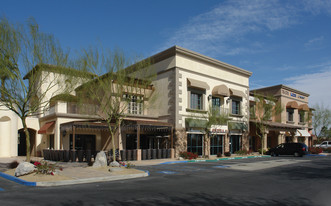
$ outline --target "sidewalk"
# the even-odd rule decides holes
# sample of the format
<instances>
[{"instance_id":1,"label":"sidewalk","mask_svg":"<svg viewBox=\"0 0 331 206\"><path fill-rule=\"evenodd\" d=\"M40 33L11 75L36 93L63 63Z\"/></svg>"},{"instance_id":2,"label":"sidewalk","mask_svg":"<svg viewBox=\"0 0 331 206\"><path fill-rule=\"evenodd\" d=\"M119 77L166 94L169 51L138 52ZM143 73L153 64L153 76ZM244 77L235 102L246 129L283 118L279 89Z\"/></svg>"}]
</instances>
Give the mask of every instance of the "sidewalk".
<instances>
[{"instance_id":1,"label":"sidewalk","mask_svg":"<svg viewBox=\"0 0 331 206\"><path fill-rule=\"evenodd\" d=\"M117 168L116 171L109 172L109 167L96 168L88 167L86 162L81 163L79 162L70 163L62 162L55 163L64 169L59 174L54 176L48 175L36 175L35 173L28 175L23 176L19 178L14 177L14 170L8 170L8 163L15 161L21 162L25 160L25 157L9 157L7 158L0 158L0 177L10 180L23 185L30 186L56 186L77 184L119 180L136 178L149 176L149 172L136 169ZM43 159L34 157L30 159L37 162Z\"/></svg>"}]
</instances>

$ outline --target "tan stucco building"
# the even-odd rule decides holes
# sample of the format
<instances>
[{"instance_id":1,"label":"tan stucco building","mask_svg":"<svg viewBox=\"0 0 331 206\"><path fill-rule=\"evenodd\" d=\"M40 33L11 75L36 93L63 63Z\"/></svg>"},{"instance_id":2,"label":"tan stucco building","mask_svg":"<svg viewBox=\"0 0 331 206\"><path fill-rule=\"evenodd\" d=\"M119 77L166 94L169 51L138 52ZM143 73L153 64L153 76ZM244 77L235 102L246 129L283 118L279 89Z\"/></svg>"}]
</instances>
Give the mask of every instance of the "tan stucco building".
<instances>
[{"instance_id":1,"label":"tan stucco building","mask_svg":"<svg viewBox=\"0 0 331 206\"><path fill-rule=\"evenodd\" d=\"M197 153L201 156L217 155L218 153L231 152L249 148L248 130L249 120L249 77L253 74L245 70L180 47L175 46L150 57L151 62L150 69L156 70L157 76L150 86L156 100L152 105L144 95L140 96L143 100L130 102L124 123L117 135L115 146L117 150L134 150L138 160L144 155L143 149L171 149L171 156L178 156L180 152L187 151ZM88 110L80 111L75 102L61 99L61 89L65 89L66 81L57 81L56 91L51 91L45 96L50 103L46 110L28 120L29 129L31 136L32 155L42 155L43 149L68 150L72 149L105 150L112 149L109 143L109 132L106 126L97 115L98 105L88 105ZM24 151L19 153L22 138L16 135L21 133L19 119L9 112L0 111L0 126L4 135L0 136L1 147L6 148L0 153L2 157L9 156L24 155ZM206 126L210 110L216 111L227 118L227 122ZM86 83L88 78L80 82L76 81L77 87ZM45 71L52 73L52 69L50 65ZM76 93L73 89L70 95L77 97Z\"/></svg>"},{"instance_id":2,"label":"tan stucco building","mask_svg":"<svg viewBox=\"0 0 331 206\"><path fill-rule=\"evenodd\" d=\"M312 112L308 105L309 103L309 94L292 88L285 85L277 85L269 87L263 88L250 91L250 103L251 111L255 111L254 108L255 102L254 95L257 94L274 97L279 104L281 105L282 109L281 113L276 116L273 116L267 124L268 130L264 135L264 147L265 149L277 146L278 144L288 142L302 142L309 146L312 146L311 125L311 118ZM250 149L256 151L261 148L261 141L256 134L256 130L254 122L254 115L251 115L250 120L250 132L249 136L250 142Z\"/></svg>"}]
</instances>

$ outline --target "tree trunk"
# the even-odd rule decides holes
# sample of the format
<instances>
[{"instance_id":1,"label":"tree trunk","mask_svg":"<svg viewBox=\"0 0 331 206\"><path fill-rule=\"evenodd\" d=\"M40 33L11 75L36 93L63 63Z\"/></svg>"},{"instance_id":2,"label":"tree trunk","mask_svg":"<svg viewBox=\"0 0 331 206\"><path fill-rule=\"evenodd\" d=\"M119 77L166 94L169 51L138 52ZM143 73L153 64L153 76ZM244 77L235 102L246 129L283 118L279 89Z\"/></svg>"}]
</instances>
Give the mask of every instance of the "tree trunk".
<instances>
[{"instance_id":1,"label":"tree trunk","mask_svg":"<svg viewBox=\"0 0 331 206\"><path fill-rule=\"evenodd\" d=\"M30 154L31 156L30 149L30 136L26 123L26 119L24 118L22 118L23 129L26 137L26 162L30 162Z\"/></svg>"}]
</instances>

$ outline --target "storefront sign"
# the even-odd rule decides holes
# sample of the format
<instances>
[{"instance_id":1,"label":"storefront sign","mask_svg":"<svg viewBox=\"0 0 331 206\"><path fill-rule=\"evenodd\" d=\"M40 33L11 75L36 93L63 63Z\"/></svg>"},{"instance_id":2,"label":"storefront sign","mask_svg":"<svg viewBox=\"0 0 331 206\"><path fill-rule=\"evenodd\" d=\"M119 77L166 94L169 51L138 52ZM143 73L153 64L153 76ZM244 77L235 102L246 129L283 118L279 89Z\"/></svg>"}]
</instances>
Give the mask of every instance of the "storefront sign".
<instances>
[{"instance_id":1,"label":"storefront sign","mask_svg":"<svg viewBox=\"0 0 331 206\"><path fill-rule=\"evenodd\" d=\"M228 127L226 126L216 125L212 125L210 131L212 133L217 134L215 133L220 134L226 134L228 131Z\"/></svg>"},{"instance_id":2,"label":"storefront sign","mask_svg":"<svg viewBox=\"0 0 331 206\"><path fill-rule=\"evenodd\" d=\"M300 95L295 94L297 93L290 92L286 90L282 90L282 94L288 96L295 97L293 98L305 99L305 97Z\"/></svg>"}]
</instances>

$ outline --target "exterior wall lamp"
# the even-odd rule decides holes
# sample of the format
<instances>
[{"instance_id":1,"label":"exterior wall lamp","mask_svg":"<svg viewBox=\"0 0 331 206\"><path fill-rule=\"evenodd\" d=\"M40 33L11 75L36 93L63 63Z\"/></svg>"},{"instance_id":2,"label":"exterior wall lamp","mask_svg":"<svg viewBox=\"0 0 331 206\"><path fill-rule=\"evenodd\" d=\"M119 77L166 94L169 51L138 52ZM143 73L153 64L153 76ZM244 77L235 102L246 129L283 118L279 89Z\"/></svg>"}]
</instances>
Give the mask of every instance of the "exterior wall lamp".
<instances>
[{"instance_id":1,"label":"exterior wall lamp","mask_svg":"<svg viewBox=\"0 0 331 206\"><path fill-rule=\"evenodd\" d=\"M231 100L230 96L226 101L226 102L228 105Z\"/></svg>"}]
</instances>

